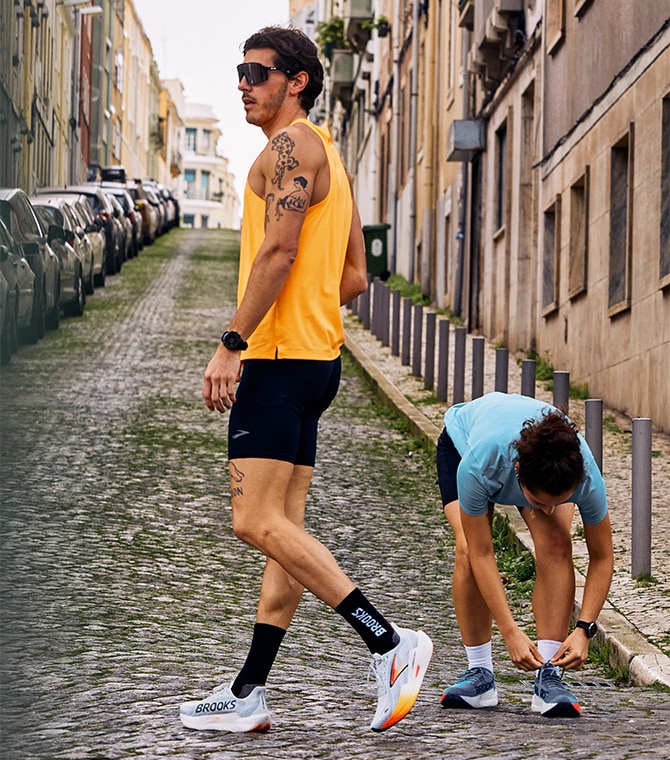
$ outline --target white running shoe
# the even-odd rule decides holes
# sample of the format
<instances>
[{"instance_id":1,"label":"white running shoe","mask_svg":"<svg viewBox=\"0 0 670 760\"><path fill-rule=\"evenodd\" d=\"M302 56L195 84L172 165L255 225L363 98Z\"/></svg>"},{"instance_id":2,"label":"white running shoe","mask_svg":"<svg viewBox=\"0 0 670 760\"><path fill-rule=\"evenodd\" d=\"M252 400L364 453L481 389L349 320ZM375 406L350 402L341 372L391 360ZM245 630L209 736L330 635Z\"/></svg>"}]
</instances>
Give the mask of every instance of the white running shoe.
<instances>
[{"instance_id":1,"label":"white running shoe","mask_svg":"<svg viewBox=\"0 0 670 760\"><path fill-rule=\"evenodd\" d=\"M180 708L180 718L184 726L198 730L211 730L235 732L267 732L271 726L271 717L266 704L266 687L256 686L249 695L243 699L234 696L229 685L221 685L208 697L202 700L183 703Z\"/></svg>"},{"instance_id":2,"label":"white running shoe","mask_svg":"<svg viewBox=\"0 0 670 760\"><path fill-rule=\"evenodd\" d=\"M422 631L400 628L394 625L394 629L400 635L400 640L396 647L383 655L373 654L370 669L376 675L378 692L378 706L370 728L375 731L381 732L396 724L408 714L416 702L422 682L433 652L432 640Z\"/></svg>"}]
</instances>

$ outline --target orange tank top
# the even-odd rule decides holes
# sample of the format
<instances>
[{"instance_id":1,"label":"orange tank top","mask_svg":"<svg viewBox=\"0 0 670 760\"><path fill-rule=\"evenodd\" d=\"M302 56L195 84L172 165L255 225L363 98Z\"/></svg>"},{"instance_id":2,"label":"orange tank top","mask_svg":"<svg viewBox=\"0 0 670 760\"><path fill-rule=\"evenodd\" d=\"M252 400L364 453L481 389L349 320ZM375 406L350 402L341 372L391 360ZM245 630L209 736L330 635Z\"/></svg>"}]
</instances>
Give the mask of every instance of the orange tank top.
<instances>
[{"instance_id":1,"label":"orange tank top","mask_svg":"<svg viewBox=\"0 0 670 760\"><path fill-rule=\"evenodd\" d=\"M298 245L298 252L286 281L275 302L248 340L249 346L243 355L244 359L286 359L333 360L339 355L344 336L340 307L340 287L352 217L352 199L348 177L327 129L318 127L306 119L298 119L292 123L306 124L321 138L330 169L330 184L328 193L324 199L307 210ZM238 303L242 301L253 262L264 238L265 200L252 191L247 180L244 195L244 211L242 225L238 293Z\"/></svg>"}]
</instances>

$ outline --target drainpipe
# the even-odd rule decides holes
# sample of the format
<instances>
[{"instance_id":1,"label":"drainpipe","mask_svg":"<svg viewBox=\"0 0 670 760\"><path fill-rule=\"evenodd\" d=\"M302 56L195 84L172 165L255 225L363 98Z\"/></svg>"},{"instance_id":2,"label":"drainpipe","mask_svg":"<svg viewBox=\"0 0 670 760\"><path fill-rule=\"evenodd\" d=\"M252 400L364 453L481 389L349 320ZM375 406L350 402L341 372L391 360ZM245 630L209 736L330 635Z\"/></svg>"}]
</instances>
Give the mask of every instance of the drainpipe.
<instances>
[{"instance_id":1,"label":"drainpipe","mask_svg":"<svg viewBox=\"0 0 670 760\"><path fill-rule=\"evenodd\" d=\"M412 172L410 196L410 231L409 238L411 249L409 282L413 283L415 278L416 230L417 184L417 168L416 164L417 148L418 102L419 31L419 2L415 0L412 4L412 48L410 94L409 164Z\"/></svg>"},{"instance_id":2,"label":"drainpipe","mask_svg":"<svg viewBox=\"0 0 670 760\"><path fill-rule=\"evenodd\" d=\"M459 205L459 226L457 236L458 246L453 307L454 315L461 316L462 309L465 252L468 194L468 162L464 161L461 164L461 195ZM465 29L462 34L463 84L462 118L467 119L470 111L469 102L470 97L469 84L469 75L467 69L467 56L471 42L470 30Z\"/></svg>"},{"instance_id":3,"label":"drainpipe","mask_svg":"<svg viewBox=\"0 0 670 760\"><path fill-rule=\"evenodd\" d=\"M402 46L401 33L401 5L400 0L395 0L394 21L392 26L393 42L393 56L394 66L392 104L392 134L393 156L391 163L389 175L389 191L392 195L389 203L390 219L392 235L390 269L391 273L397 273L398 219L399 180L400 140L400 87L401 65L400 55Z\"/></svg>"}]
</instances>

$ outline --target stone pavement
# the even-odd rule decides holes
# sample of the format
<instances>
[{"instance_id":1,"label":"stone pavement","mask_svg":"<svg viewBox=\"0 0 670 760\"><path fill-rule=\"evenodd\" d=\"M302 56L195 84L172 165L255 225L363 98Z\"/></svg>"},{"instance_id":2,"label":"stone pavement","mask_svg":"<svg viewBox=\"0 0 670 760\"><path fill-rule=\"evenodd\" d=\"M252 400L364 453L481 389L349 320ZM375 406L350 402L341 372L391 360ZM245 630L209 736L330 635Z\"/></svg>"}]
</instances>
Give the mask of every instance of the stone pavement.
<instances>
[{"instance_id":1,"label":"stone pavement","mask_svg":"<svg viewBox=\"0 0 670 760\"><path fill-rule=\"evenodd\" d=\"M599 617L600 635L610 645L612 664L627 666L632 681L641 684L660 683L670 687L670 480L670 437L655 429L652 436L652 571L654 584L638 583L631 578L630 565L631 530L630 525L631 500L630 491L631 465L630 441L631 419L604 405L603 417L610 420L603 433L603 472L606 480L615 552L615 572L608 600ZM347 311L345 315L347 349L365 372L378 395L399 412L407 421L411 430L432 450L442 428L447 403L437 403L432 391L425 388L423 378L413 377L411 364L406 366L368 330L363 329L362 320ZM578 615L588 561L585 543L579 536L577 515L574 526L577 530L574 548L577 586L574 612ZM516 508L497 507L507 515L519 541L526 549L533 551L532 539ZM486 343L484 393L495 389L495 348ZM520 392L521 373L519 368L510 357L508 392ZM469 336L466 345L466 369L465 388L467 401L472 378L472 344ZM569 412L578 425L584 418L584 402L571 400ZM539 381L534 392L537 397L552 402L552 396ZM452 388L453 364L449 364L449 389ZM454 345L452 325L450 347ZM453 363L453 347L449 359Z\"/></svg>"},{"instance_id":2,"label":"stone pavement","mask_svg":"<svg viewBox=\"0 0 670 760\"><path fill-rule=\"evenodd\" d=\"M503 760L667 758L670 744L670 698L655 688L614 684L594 662L565 678L584 706L580 720L545 720L529 710L533 680L512 667L498 636L494 643L501 704L486 712L443 711L438 702L441 690L463 670L464 658L448 590L454 546L441 516L432 460L376 399L351 361L345 361L341 391L321 423L318 464L308 502L308 529L324 541L344 568L386 615L401 625L422 626L435 642L435 654L416 707L400 725L378 736L368 728L375 706L374 681L366 682L368 652L345 622L307 592L286 638L268 685L274 727L266 736L188 731L178 721L178 705L232 678L244 659L251 633L263 558L232 536L226 465L226 415L210 414L201 401L202 374L234 306L236 261L230 236L221 231L178 230L142 252L90 299L84 318L63 321L60 330L18 353L0 373L0 755L3 760L231 760L237 757L310 760L476 758Z\"/></svg>"}]
</instances>

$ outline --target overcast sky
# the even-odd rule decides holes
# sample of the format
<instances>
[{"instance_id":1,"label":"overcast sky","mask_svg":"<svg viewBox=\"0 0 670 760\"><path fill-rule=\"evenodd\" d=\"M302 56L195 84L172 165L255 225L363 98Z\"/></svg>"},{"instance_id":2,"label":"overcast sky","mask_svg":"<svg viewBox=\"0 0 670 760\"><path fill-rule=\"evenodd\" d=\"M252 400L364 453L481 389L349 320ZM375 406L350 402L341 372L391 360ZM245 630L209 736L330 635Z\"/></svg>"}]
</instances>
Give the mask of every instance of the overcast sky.
<instances>
[{"instance_id":1,"label":"overcast sky","mask_svg":"<svg viewBox=\"0 0 670 760\"><path fill-rule=\"evenodd\" d=\"M263 26L275 23L286 24L289 17L288 0L133 0L151 45L162 79L179 78L184 85L186 98L189 102L210 104L218 118L223 135L220 147L230 162L230 169L235 175L235 185L241 202L245 179L251 164L266 142L266 138L260 129L246 123L235 67L242 59L239 46L253 33Z\"/></svg>"}]
</instances>

